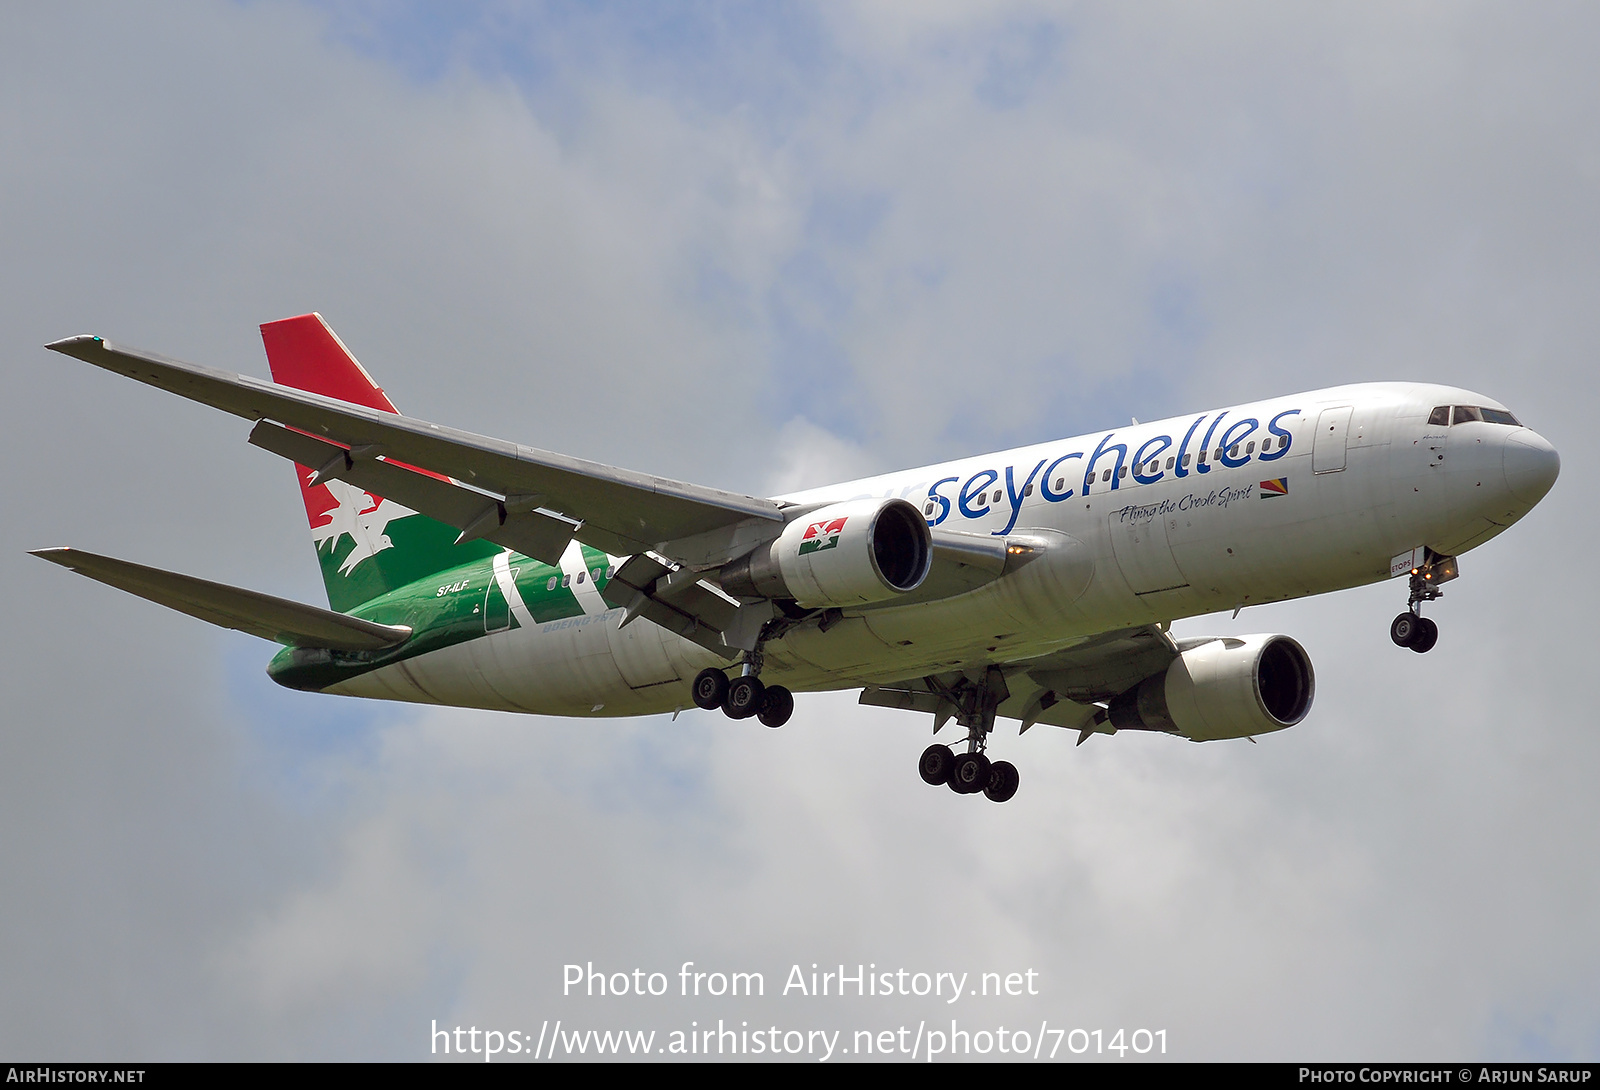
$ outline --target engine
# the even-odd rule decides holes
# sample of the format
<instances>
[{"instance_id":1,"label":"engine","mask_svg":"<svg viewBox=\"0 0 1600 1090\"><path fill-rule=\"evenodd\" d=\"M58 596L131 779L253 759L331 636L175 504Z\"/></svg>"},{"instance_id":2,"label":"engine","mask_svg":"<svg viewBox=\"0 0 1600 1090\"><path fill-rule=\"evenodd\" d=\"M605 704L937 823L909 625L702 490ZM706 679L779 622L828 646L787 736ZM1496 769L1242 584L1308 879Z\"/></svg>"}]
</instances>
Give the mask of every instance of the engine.
<instances>
[{"instance_id":1,"label":"engine","mask_svg":"<svg viewBox=\"0 0 1600 1090\"><path fill-rule=\"evenodd\" d=\"M1188 645L1165 671L1149 678L1112 700L1108 708L1109 724L1118 729L1145 729L1176 733L1195 741L1237 738L1272 732L1297 724L1308 714L1314 695L1314 675L1308 655L1296 641L1284 635L1257 634L1240 637L1222 637Z\"/></svg>"},{"instance_id":2,"label":"engine","mask_svg":"<svg viewBox=\"0 0 1600 1090\"><path fill-rule=\"evenodd\" d=\"M883 601L918 588L928 574L932 560L932 538L926 520L916 507L903 499L864 499L829 505L791 521L778 538L724 567L719 578L725 591L738 596L791 599L804 608L846 607Z\"/></svg>"}]
</instances>

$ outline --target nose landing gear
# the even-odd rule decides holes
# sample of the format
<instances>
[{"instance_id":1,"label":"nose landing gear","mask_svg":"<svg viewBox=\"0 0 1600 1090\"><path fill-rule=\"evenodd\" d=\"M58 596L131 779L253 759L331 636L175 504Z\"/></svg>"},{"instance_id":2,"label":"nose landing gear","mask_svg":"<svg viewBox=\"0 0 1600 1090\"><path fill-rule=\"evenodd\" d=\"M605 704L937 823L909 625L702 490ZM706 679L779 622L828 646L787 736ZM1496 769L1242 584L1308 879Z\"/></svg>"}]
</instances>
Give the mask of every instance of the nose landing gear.
<instances>
[{"instance_id":1,"label":"nose landing gear","mask_svg":"<svg viewBox=\"0 0 1600 1090\"><path fill-rule=\"evenodd\" d=\"M1391 640L1398 646L1407 647L1419 653L1424 653L1434 647L1438 637L1438 628L1435 622L1415 612L1409 610L1398 615L1391 624L1390 631Z\"/></svg>"},{"instance_id":2,"label":"nose landing gear","mask_svg":"<svg viewBox=\"0 0 1600 1090\"><path fill-rule=\"evenodd\" d=\"M1410 569L1408 609L1394 618L1390 627L1391 640L1398 646L1405 647L1419 653L1425 653L1434 647L1438 638L1438 625L1421 614L1421 604L1426 601L1432 601L1442 596L1438 584L1457 577L1459 573L1455 557L1444 557L1426 549L1423 563Z\"/></svg>"}]
</instances>

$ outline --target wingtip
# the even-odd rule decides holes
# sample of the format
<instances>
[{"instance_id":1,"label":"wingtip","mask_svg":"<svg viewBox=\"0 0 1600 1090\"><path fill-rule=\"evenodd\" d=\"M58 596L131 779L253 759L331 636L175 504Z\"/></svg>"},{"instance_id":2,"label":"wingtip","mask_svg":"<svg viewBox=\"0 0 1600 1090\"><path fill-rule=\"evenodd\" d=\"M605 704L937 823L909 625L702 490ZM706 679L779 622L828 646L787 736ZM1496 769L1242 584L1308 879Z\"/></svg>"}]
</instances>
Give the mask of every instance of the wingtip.
<instances>
[{"instance_id":1,"label":"wingtip","mask_svg":"<svg viewBox=\"0 0 1600 1090\"><path fill-rule=\"evenodd\" d=\"M40 549L28 550L29 554L51 562L65 566L70 566L70 556L75 550L69 547L49 547Z\"/></svg>"},{"instance_id":2,"label":"wingtip","mask_svg":"<svg viewBox=\"0 0 1600 1090\"><path fill-rule=\"evenodd\" d=\"M85 334L80 334L44 344L45 349L64 353L68 352L73 348L89 344L103 344L103 338L95 335Z\"/></svg>"}]
</instances>

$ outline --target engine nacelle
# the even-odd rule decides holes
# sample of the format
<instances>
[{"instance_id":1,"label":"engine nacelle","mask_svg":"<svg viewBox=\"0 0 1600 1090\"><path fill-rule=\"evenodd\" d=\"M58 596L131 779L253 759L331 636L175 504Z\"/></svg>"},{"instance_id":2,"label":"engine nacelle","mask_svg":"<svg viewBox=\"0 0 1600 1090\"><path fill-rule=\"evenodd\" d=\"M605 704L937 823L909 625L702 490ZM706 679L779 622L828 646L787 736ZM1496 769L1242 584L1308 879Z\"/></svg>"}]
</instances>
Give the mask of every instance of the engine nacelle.
<instances>
[{"instance_id":1,"label":"engine nacelle","mask_svg":"<svg viewBox=\"0 0 1600 1090\"><path fill-rule=\"evenodd\" d=\"M719 578L724 589L734 595L792 600L806 608L848 607L887 600L918 588L926 577L932 562L932 537L925 518L917 508L903 499L864 499L830 505L793 520L775 541L724 567Z\"/></svg>"},{"instance_id":2,"label":"engine nacelle","mask_svg":"<svg viewBox=\"0 0 1600 1090\"><path fill-rule=\"evenodd\" d=\"M1301 721L1310 710L1314 694L1314 676L1309 656L1295 640L1283 635L1259 634L1236 637L1220 637L1188 648L1165 670L1111 701L1107 719L1116 729L1142 729L1172 732L1196 741L1246 737L1283 729Z\"/></svg>"}]
</instances>

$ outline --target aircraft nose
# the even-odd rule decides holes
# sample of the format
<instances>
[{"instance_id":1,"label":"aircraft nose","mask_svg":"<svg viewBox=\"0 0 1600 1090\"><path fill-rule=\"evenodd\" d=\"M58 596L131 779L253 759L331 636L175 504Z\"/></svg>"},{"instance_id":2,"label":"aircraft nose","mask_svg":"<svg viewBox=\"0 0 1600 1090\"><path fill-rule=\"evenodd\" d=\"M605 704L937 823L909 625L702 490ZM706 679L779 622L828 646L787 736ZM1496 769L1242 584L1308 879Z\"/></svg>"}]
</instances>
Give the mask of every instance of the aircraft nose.
<instances>
[{"instance_id":1,"label":"aircraft nose","mask_svg":"<svg viewBox=\"0 0 1600 1090\"><path fill-rule=\"evenodd\" d=\"M1507 485L1513 496L1531 507L1545 496L1557 479L1560 467L1560 458L1553 446L1541 436L1525 428L1508 434L1503 447L1503 470Z\"/></svg>"}]
</instances>

